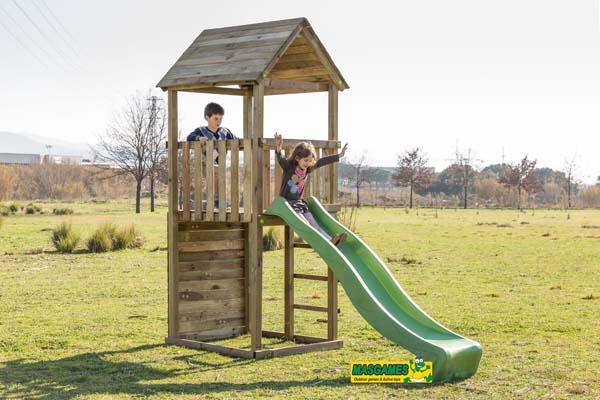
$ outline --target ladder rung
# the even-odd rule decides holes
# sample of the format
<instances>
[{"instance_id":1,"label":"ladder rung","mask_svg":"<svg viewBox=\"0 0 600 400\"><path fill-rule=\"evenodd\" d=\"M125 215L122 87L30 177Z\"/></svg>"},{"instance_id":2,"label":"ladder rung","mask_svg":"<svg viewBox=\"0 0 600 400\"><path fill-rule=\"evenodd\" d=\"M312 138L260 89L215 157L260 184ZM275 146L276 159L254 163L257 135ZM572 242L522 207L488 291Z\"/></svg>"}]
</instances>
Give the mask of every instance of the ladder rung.
<instances>
[{"instance_id":1,"label":"ladder rung","mask_svg":"<svg viewBox=\"0 0 600 400\"><path fill-rule=\"evenodd\" d=\"M313 274L307 274L295 273L294 272L293 277L299 279L303 279L321 281L328 281L328 277L326 276L315 275Z\"/></svg>"},{"instance_id":2,"label":"ladder rung","mask_svg":"<svg viewBox=\"0 0 600 400\"><path fill-rule=\"evenodd\" d=\"M326 307L314 306L310 305L294 304L293 307L295 309L307 310L312 311L324 312L328 312L328 308Z\"/></svg>"},{"instance_id":3,"label":"ladder rung","mask_svg":"<svg viewBox=\"0 0 600 400\"><path fill-rule=\"evenodd\" d=\"M293 247L298 248L313 248L309 245L311 244L299 242L294 242L293 245Z\"/></svg>"}]
</instances>

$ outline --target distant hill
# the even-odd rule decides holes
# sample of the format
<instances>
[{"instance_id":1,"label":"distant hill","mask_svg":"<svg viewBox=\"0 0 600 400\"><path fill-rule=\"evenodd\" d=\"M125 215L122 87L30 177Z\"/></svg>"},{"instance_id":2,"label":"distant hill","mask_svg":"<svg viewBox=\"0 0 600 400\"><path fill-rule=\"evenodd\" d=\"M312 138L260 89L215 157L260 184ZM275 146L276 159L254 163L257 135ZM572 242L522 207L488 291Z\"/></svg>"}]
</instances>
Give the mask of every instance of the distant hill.
<instances>
[{"instance_id":1,"label":"distant hill","mask_svg":"<svg viewBox=\"0 0 600 400\"><path fill-rule=\"evenodd\" d=\"M57 139L30 134L9 132L5 131L0 131L0 153L14 153L37 154L47 154L46 145L51 145L51 154L60 155L70 155L81 156L87 158L91 156L90 147L84 143L73 143Z\"/></svg>"}]
</instances>

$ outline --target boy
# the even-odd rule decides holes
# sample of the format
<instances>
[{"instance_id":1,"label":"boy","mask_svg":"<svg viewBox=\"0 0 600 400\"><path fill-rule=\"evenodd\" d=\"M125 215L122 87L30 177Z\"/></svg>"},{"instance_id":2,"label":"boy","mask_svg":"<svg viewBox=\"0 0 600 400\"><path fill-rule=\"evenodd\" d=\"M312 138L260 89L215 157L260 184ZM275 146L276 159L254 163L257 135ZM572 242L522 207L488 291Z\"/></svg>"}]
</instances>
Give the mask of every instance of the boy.
<instances>
[{"instance_id":1,"label":"boy","mask_svg":"<svg viewBox=\"0 0 600 400\"><path fill-rule=\"evenodd\" d=\"M204 113L204 117L207 122L207 126L202 126L197 128L187 136L186 140L189 141L223 140L238 139L229 129L221 126L222 120L225 112L222 106L214 102L210 102L205 106ZM215 180L215 194L214 207L219 208L218 191L217 182ZM219 163L218 155L214 160L215 165Z\"/></svg>"}]
</instances>

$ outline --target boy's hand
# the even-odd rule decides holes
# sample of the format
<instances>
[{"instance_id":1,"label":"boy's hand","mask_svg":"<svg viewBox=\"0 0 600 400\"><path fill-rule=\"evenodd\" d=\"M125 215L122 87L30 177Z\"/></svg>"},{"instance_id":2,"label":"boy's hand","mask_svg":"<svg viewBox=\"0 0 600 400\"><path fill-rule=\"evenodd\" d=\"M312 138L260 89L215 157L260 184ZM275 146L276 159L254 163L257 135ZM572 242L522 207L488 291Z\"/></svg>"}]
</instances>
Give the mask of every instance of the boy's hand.
<instances>
[{"instance_id":1,"label":"boy's hand","mask_svg":"<svg viewBox=\"0 0 600 400\"><path fill-rule=\"evenodd\" d=\"M345 143L343 147L341 153L340 151L339 156L340 158L344 157L346 151L348 146L348 143Z\"/></svg>"},{"instance_id":2,"label":"boy's hand","mask_svg":"<svg viewBox=\"0 0 600 400\"><path fill-rule=\"evenodd\" d=\"M206 137L202 136L199 137L195 140L200 141L207 141L208 139Z\"/></svg>"},{"instance_id":3,"label":"boy's hand","mask_svg":"<svg viewBox=\"0 0 600 400\"><path fill-rule=\"evenodd\" d=\"M277 151L281 150L282 142L282 135L281 135L276 132L274 136L275 142L275 146Z\"/></svg>"}]
</instances>

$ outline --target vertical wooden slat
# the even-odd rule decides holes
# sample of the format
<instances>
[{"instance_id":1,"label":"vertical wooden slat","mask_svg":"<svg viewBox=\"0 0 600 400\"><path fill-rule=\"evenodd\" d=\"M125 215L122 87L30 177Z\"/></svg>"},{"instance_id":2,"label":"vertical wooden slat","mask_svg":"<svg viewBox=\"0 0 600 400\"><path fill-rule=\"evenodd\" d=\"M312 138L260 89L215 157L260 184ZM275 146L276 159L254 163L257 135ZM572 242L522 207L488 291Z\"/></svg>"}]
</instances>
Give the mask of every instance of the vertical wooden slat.
<instances>
[{"instance_id":1,"label":"vertical wooden slat","mask_svg":"<svg viewBox=\"0 0 600 400\"><path fill-rule=\"evenodd\" d=\"M177 158L178 150L178 114L177 91L168 90L168 95L168 203L168 291L168 338L176 338L178 331L178 299L177 295L178 269L178 254L176 241L177 233L178 189L178 173L177 168L178 162Z\"/></svg>"},{"instance_id":2,"label":"vertical wooden slat","mask_svg":"<svg viewBox=\"0 0 600 400\"><path fill-rule=\"evenodd\" d=\"M239 222L239 141L235 140L231 142L231 163L230 167L231 175L231 205L230 220L234 222Z\"/></svg>"},{"instance_id":3,"label":"vertical wooden slat","mask_svg":"<svg viewBox=\"0 0 600 400\"><path fill-rule=\"evenodd\" d=\"M274 170L273 192L273 198L279 196L279 193L282 182L282 173L283 173L282 169L277 160L277 158L275 154L274 153L275 172ZM285 156L285 153L283 147L282 149L282 156L286 157Z\"/></svg>"},{"instance_id":4,"label":"vertical wooden slat","mask_svg":"<svg viewBox=\"0 0 600 400\"><path fill-rule=\"evenodd\" d=\"M202 143L197 141L193 143L194 155L194 201L195 205L194 214L194 218L197 222L202 219Z\"/></svg>"},{"instance_id":5,"label":"vertical wooden slat","mask_svg":"<svg viewBox=\"0 0 600 400\"><path fill-rule=\"evenodd\" d=\"M328 94L328 140L338 140L338 90L336 86L330 83ZM330 203L334 204L338 203L338 185L339 167L338 163L331 164L330 193Z\"/></svg>"},{"instance_id":6,"label":"vertical wooden slat","mask_svg":"<svg viewBox=\"0 0 600 400\"><path fill-rule=\"evenodd\" d=\"M251 138L252 126L252 95L253 93L252 88L248 88L246 92L243 97L243 138L247 139Z\"/></svg>"},{"instance_id":7,"label":"vertical wooden slat","mask_svg":"<svg viewBox=\"0 0 600 400\"><path fill-rule=\"evenodd\" d=\"M227 159L226 150L226 142L221 140L217 142L218 144L219 163L218 168L218 188L219 208L218 221L226 221L227 202L226 193L226 163Z\"/></svg>"},{"instance_id":8,"label":"vertical wooden slat","mask_svg":"<svg viewBox=\"0 0 600 400\"><path fill-rule=\"evenodd\" d=\"M244 174L243 193L244 211L243 218L243 222L250 222L252 214L252 200L253 196L252 187L252 152L251 139L244 139L243 149L244 155Z\"/></svg>"},{"instance_id":9,"label":"vertical wooden slat","mask_svg":"<svg viewBox=\"0 0 600 400\"><path fill-rule=\"evenodd\" d=\"M256 172L252 174L252 190L255 194L252 209L253 218L248 227L248 249L249 271L249 295L250 319L251 351L261 350L262 344L262 227L258 219L263 210L263 176L261 172L263 165L263 151L258 145L258 140L263 137L264 84L261 82L253 86L252 130L253 152L252 168Z\"/></svg>"},{"instance_id":10,"label":"vertical wooden slat","mask_svg":"<svg viewBox=\"0 0 600 400\"><path fill-rule=\"evenodd\" d=\"M214 141L208 140L206 143L206 194L206 221L213 221L214 217L214 202L215 198L214 189L214 156L213 152L214 146Z\"/></svg>"},{"instance_id":11,"label":"vertical wooden slat","mask_svg":"<svg viewBox=\"0 0 600 400\"><path fill-rule=\"evenodd\" d=\"M270 149L268 145L263 145L263 166L262 170L263 176L263 204L267 208L271 201L270 184L271 178L270 155Z\"/></svg>"},{"instance_id":12,"label":"vertical wooden slat","mask_svg":"<svg viewBox=\"0 0 600 400\"><path fill-rule=\"evenodd\" d=\"M317 198L320 202L321 199L320 180L321 171L318 170L320 169L315 169L312 173L312 177L311 177L313 185L313 196ZM321 153L320 148L316 148L315 150L317 159L321 158Z\"/></svg>"},{"instance_id":13,"label":"vertical wooden slat","mask_svg":"<svg viewBox=\"0 0 600 400\"><path fill-rule=\"evenodd\" d=\"M293 306L294 302L294 247L293 245L294 233L289 225L285 225L285 252L284 256L285 260L284 283L284 330L285 336L288 340L292 340L294 335L294 310Z\"/></svg>"},{"instance_id":14,"label":"vertical wooden slat","mask_svg":"<svg viewBox=\"0 0 600 400\"><path fill-rule=\"evenodd\" d=\"M331 163L321 168L322 170L320 174L323 183L322 186L322 191L321 195L323 200L321 201L325 204L330 204L330 183ZM330 149L325 149L324 147L323 151L322 156L323 157L329 156L331 154Z\"/></svg>"},{"instance_id":15,"label":"vertical wooden slat","mask_svg":"<svg viewBox=\"0 0 600 400\"><path fill-rule=\"evenodd\" d=\"M185 141L183 144L182 153L183 151L182 168L182 186L183 208L183 220L188 222L191 218L190 213L190 198L191 194L190 179L190 142Z\"/></svg>"}]
</instances>

